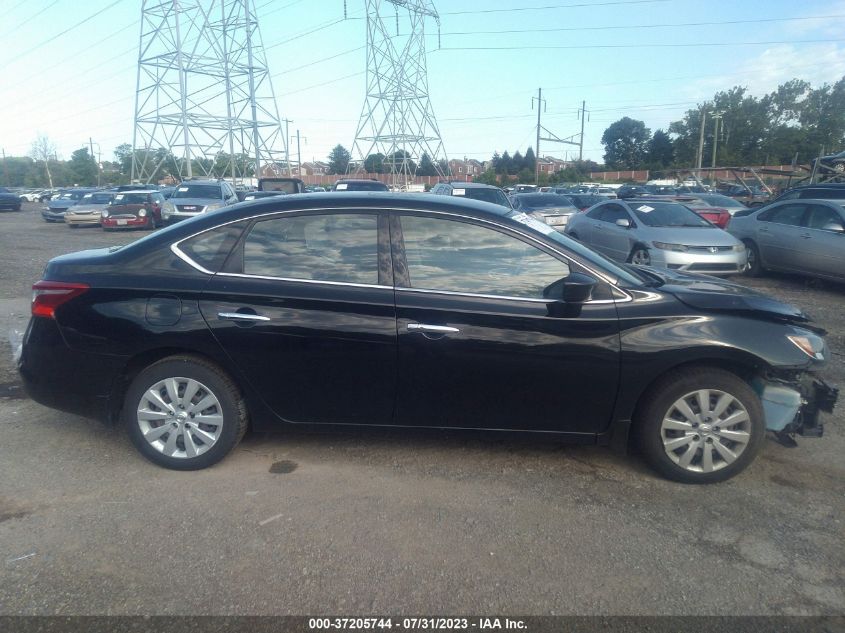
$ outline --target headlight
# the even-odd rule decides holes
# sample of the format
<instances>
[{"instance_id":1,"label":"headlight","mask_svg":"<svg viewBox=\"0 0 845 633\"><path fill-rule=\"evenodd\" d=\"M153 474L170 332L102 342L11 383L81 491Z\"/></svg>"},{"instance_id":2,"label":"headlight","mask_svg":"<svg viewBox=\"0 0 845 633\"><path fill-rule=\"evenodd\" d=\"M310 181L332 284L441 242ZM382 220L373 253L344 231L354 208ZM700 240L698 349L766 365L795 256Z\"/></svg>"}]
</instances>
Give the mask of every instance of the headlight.
<instances>
[{"instance_id":1,"label":"headlight","mask_svg":"<svg viewBox=\"0 0 845 633\"><path fill-rule=\"evenodd\" d=\"M731 249L736 252L740 252L746 250L746 248L744 244L740 243L735 245Z\"/></svg>"},{"instance_id":2,"label":"headlight","mask_svg":"<svg viewBox=\"0 0 845 633\"><path fill-rule=\"evenodd\" d=\"M105 218L109 217L109 211L107 210L103 210L101 214L101 217Z\"/></svg>"},{"instance_id":3,"label":"headlight","mask_svg":"<svg viewBox=\"0 0 845 633\"><path fill-rule=\"evenodd\" d=\"M659 242L653 242L654 246L659 249L680 252L687 252L689 248L685 245Z\"/></svg>"},{"instance_id":4,"label":"headlight","mask_svg":"<svg viewBox=\"0 0 845 633\"><path fill-rule=\"evenodd\" d=\"M145 209L141 209L138 213L139 217L146 217L147 213L147 210Z\"/></svg>"},{"instance_id":5,"label":"headlight","mask_svg":"<svg viewBox=\"0 0 845 633\"><path fill-rule=\"evenodd\" d=\"M208 212L217 210L223 207L222 203L213 203L215 204L211 204L207 205L204 209L204 212Z\"/></svg>"},{"instance_id":6,"label":"headlight","mask_svg":"<svg viewBox=\"0 0 845 633\"><path fill-rule=\"evenodd\" d=\"M797 347L808 356L816 360L824 360L824 342L822 338L810 332L799 330L803 334L789 335L786 337Z\"/></svg>"}]
</instances>

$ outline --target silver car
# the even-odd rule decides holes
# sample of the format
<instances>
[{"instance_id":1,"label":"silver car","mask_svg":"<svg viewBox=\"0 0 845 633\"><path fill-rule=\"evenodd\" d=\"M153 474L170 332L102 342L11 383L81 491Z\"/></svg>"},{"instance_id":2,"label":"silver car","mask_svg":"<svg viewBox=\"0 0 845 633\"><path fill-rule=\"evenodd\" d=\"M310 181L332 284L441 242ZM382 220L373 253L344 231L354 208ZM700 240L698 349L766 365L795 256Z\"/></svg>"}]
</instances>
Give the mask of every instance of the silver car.
<instances>
[{"instance_id":1,"label":"silver car","mask_svg":"<svg viewBox=\"0 0 845 633\"><path fill-rule=\"evenodd\" d=\"M181 182L169 199L174 204L172 209L163 210L162 219L164 223L168 223L195 216L199 214L212 212L233 204L239 201L234 189L226 182L221 180L188 180Z\"/></svg>"},{"instance_id":2,"label":"silver car","mask_svg":"<svg viewBox=\"0 0 845 633\"><path fill-rule=\"evenodd\" d=\"M672 201L639 198L630 200L616 200L598 204L585 213L579 213L569 219L565 233L610 258L617 261L713 275L728 275L743 272L747 263L746 249L742 242L710 223L682 204Z\"/></svg>"},{"instance_id":3,"label":"silver car","mask_svg":"<svg viewBox=\"0 0 845 633\"><path fill-rule=\"evenodd\" d=\"M845 200L796 199L777 202L762 208L735 215L728 226L728 232L745 243L748 250L749 265L748 273L757 276L767 269L803 274L838 281L845 281Z\"/></svg>"},{"instance_id":4,"label":"silver car","mask_svg":"<svg viewBox=\"0 0 845 633\"><path fill-rule=\"evenodd\" d=\"M525 213L562 232L570 217L579 212L572 202L567 196L551 193L526 193L524 194L514 194L509 197L510 202L515 210Z\"/></svg>"}]
</instances>

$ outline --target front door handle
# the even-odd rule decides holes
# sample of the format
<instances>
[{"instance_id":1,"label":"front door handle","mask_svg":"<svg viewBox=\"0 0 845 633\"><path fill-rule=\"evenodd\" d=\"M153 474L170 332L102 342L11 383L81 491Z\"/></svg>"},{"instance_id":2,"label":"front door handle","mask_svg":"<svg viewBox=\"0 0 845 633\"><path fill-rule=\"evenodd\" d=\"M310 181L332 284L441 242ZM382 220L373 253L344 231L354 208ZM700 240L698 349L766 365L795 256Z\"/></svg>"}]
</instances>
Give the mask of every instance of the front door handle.
<instances>
[{"instance_id":1,"label":"front door handle","mask_svg":"<svg viewBox=\"0 0 845 633\"><path fill-rule=\"evenodd\" d=\"M803 239L810 239L811 237L812 236L808 233L804 233L799 236Z\"/></svg>"},{"instance_id":2,"label":"front door handle","mask_svg":"<svg viewBox=\"0 0 845 633\"><path fill-rule=\"evenodd\" d=\"M435 333L439 334L456 333L461 332L458 328L447 326L433 325L417 323L408 323L406 327L409 332Z\"/></svg>"},{"instance_id":3,"label":"front door handle","mask_svg":"<svg viewBox=\"0 0 845 633\"><path fill-rule=\"evenodd\" d=\"M272 318L265 316L251 313L231 312L222 312L218 313L218 318L225 320L239 321L260 322L270 321Z\"/></svg>"}]
</instances>

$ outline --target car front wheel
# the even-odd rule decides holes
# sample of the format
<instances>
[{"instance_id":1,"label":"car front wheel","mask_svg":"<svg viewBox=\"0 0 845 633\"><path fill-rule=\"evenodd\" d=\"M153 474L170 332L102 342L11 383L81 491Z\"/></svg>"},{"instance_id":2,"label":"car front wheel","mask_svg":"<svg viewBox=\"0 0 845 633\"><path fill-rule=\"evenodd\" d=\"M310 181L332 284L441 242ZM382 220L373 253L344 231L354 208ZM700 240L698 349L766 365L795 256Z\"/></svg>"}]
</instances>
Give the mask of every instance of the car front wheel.
<instances>
[{"instance_id":1,"label":"car front wheel","mask_svg":"<svg viewBox=\"0 0 845 633\"><path fill-rule=\"evenodd\" d=\"M747 251L747 259L746 274L752 277L757 277L763 274L764 270L760 258L760 254L758 246L753 241L744 241Z\"/></svg>"},{"instance_id":2,"label":"car front wheel","mask_svg":"<svg viewBox=\"0 0 845 633\"><path fill-rule=\"evenodd\" d=\"M640 246L635 247L630 256L629 261L635 265L650 266L651 262L650 255L647 249Z\"/></svg>"},{"instance_id":3,"label":"car front wheel","mask_svg":"<svg viewBox=\"0 0 845 633\"><path fill-rule=\"evenodd\" d=\"M742 471L753 461L760 449L765 435L765 423L761 402L753 390L744 380L732 373L718 368L696 368L673 373L654 386L645 397L636 422L641 447L646 459L653 468L667 478L684 483L713 483L727 480Z\"/></svg>"},{"instance_id":4,"label":"car front wheel","mask_svg":"<svg viewBox=\"0 0 845 633\"><path fill-rule=\"evenodd\" d=\"M247 428L246 406L238 389L226 374L215 365L201 358L190 356L175 356L158 361L140 372L129 387L124 401L124 418L131 441L140 452L151 461L167 468L181 470L194 470L207 467L223 459L240 441Z\"/></svg>"}]
</instances>

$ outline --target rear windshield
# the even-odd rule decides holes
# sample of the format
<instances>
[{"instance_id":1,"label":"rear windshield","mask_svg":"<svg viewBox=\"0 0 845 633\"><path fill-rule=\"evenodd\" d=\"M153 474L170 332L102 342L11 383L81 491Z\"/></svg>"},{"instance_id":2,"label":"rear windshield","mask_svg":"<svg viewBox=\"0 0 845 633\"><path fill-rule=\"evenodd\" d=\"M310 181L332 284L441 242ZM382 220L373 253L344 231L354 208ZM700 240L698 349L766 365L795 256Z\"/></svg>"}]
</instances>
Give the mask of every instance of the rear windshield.
<instances>
[{"instance_id":1,"label":"rear windshield","mask_svg":"<svg viewBox=\"0 0 845 633\"><path fill-rule=\"evenodd\" d=\"M297 181L283 180L278 181L270 180L263 180L260 184L261 191L274 191L283 192L287 194L292 194L297 193Z\"/></svg>"},{"instance_id":2,"label":"rear windshield","mask_svg":"<svg viewBox=\"0 0 845 633\"><path fill-rule=\"evenodd\" d=\"M472 187L463 189L463 197L488 202L509 208L511 207L505 195L501 190L493 188ZM452 193L456 196L455 191L460 191L460 188L455 188Z\"/></svg>"},{"instance_id":3,"label":"rear windshield","mask_svg":"<svg viewBox=\"0 0 845 633\"><path fill-rule=\"evenodd\" d=\"M374 181L372 182L345 182L335 184L335 191L387 191L388 189L386 185L380 182Z\"/></svg>"},{"instance_id":4,"label":"rear windshield","mask_svg":"<svg viewBox=\"0 0 845 633\"><path fill-rule=\"evenodd\" d=\"M710 223L684 205L678 203L658 202L648 202L630 204L638 220L647 226L658 227L685 227L694 228L713 227Z\"/></svg>"},{"instance_id":5,"label":"rear windshield","mask_svg":"<svg viewBox=\"0 0 845 633\"><path fill-rule=\"evenodd\" d=\"M828 189L810 189L802 191L800 195L801 198L832 199L845 199L845 188L832 188Z\"/></svg>"},{"instance_id":6,"label":"rear windshield","mask_svg":"<svg viewBox=\"0 0 845 633\"><path fill-rule=\"evenodd\" d=\"M606 201L604 200L606 199L600 196L590 195L575 195L570 197L577 206L582 208L592 206L600 202Z\"/></svg>"},{"instance_id":7,"label":"rear windshield","mask_svg":"<svg viewBox=\"0 0 845 633\"><path fill-rule=\"evenodd\" d=\"M734 208L737 209L743 209L747 207L741 203L741 202L733 198L727 196L716 194L697 195L697 197L712 206L720 207L728 209Z\"/></svg>"},{"instance_id":8,"label":"rear windshield","mask_svg":"<svg viewBox=\"0 0 845 633\"><path fill-rule=\"evenodd\" d=\"M113 198L113 194L107 193L96 193L85 195L81 202L85 204L106 204L110 202Z\"/></svg>"},{"instance_id":9,"label":"rear windshield","mask_svg":"<svg viewBox=\"0 0 845 633\"><path fill-rule=\"evenodd\" d=\"M572 202L568 197L557 194L533 194L531 195L522 195L518 198L525 207L537 209L559 207L568 207L573 206Z\"/></svg>"},{"instance_id":10,"label":"rear windshield","mask_svg":"<svg viewBox=\"0 0 845 633\"><path fill-rule=\"evenodd\" d=\"M178 187L171 197L174 198L184 198L217 199L222 199L221 190L219 186L215 185L183 184Z\"/></svg>"}]
</instances>

